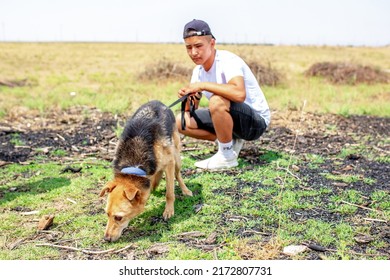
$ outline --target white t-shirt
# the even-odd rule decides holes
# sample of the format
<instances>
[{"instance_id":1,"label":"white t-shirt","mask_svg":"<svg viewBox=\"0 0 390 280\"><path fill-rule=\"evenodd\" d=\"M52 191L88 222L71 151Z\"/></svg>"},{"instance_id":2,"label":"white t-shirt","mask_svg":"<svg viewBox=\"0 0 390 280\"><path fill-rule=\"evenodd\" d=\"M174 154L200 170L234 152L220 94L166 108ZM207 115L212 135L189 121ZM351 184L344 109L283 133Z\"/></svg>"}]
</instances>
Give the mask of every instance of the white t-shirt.
<instances>
[{"instance_id":1,"label":"white t-shirt","mask_svg":"<svg viewBox=\"0 0 390 280\"><path fill-rule=\"evenodd\" d=\"M192 74L191 83L198 82L212 82L222 84L227 84L232 77L240 76L244 77L245 88L246 92L246 98L244 102L250 106L259 114L263 117L268 127L270 120L270 112L268 104L262 91L254 75L247 64L238 56L226 50L217 50L214 62L211 68L206 72L202 65L197 65L194 69ZM204 90L203 93L209 100L213 93Z\"/></svg>"}]
</instances>

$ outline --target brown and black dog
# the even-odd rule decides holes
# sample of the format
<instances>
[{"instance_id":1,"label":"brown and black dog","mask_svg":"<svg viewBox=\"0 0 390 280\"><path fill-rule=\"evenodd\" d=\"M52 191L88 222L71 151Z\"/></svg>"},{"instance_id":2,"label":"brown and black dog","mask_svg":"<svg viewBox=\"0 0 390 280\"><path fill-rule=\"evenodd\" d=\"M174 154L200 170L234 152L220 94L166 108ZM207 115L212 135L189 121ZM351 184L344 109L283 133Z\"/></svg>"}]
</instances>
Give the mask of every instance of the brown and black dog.
<instances>
[{"instance_id":1,"label":"brown and black dog","mask_svg":"<svg viewBox=\"0 0 390 280\"><path fill-rule=\"evenodd\" d=\"M181 163L180 152L180 137L175 122L175 118L172 111L159 101L152 101L141 106L127 122L117 146L113 163L114 169L114 179L106 184L99 196L103 196L108 192L107 204L105 210L108 216L108 222L104 237L105 241L115 241L119 238L131 219L143 212L146 203L152 190L157 187L164 172L165 173L166 183L166 205L163 215L164 219L168 219L174 215L174 179L176 178L184 195L192 196L192 192L187 188L180 174Z\"/></svg>"}]
</instances>

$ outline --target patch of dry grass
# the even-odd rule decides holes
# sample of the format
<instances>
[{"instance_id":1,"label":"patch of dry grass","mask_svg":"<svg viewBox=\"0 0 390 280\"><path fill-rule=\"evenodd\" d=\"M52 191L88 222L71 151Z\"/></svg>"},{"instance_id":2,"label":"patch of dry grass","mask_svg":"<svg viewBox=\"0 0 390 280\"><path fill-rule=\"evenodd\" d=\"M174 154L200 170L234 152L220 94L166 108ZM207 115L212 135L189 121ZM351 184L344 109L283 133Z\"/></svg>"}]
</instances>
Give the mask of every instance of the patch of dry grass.
<instances>
[{"instance_id":1,"label":"patch of dry grass","mask_svg":"<svg viewBox=\"0 0 390 280\"><path fill-rule=\"evenodd\" d=\"M358 65L350 63L338 63L322 62L313 64L306 72L305 70L305 75L309 77L323 77L332 83L337 84L349 84L354 85L360 83L374 84L375 83L390 83L390 75L377 68L366 66Z\"/></svg>"},{"instance_id":2,"label":"patch of dry grass","mask_svg":"<svg viewBox=\"0 0 390 280\"><path fill-rule=\"evenodd\" d=\"M272 67L270 62L267 66L263 65L254 61L249 61L251 62L247 62L248 66L249 66L256 78L259 83L260 84L266 86L276 86L282 83L283 77L283 75L278 71Z\"/></svg>"},{"instance_id":3,"label":"patch of dry grass","mask_svg":"<svg viewBox=\"0 0 390 280\"><path fill-rule=\"evenodd\" d=\"M276 236L265 242L257 241L253 239L242 239L239 243L235 245L234 249L239 256L243 259L248 260L271 260L280 259L279 257L282 253L283 248L282 243Z\"/></svg>"},{"instance_id":4,"label":"patch of dry grass","mask_svg":"<svg viewBox=\"0 0 390 280\"><path fill-rule=\"evenodd\" d=\"M184 66L179 62L174 62L169 60L165 58L156 62L149 64L145 67L145 70L138 75L139 79L144 82L168 80L174 80L184 82L188 81L189 77L190 77L192 72L192 68Z\"/></svg>"}]
</instances>

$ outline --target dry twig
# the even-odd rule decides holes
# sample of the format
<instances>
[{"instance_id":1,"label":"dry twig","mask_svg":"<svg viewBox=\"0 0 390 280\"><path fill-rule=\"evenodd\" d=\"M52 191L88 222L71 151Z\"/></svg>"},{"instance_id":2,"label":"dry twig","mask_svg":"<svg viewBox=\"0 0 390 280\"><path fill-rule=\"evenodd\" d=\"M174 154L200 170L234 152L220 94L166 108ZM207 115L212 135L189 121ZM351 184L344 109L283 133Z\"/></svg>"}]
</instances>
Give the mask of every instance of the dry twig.
<instances>
[{"instance_id":1,"label":"dry twig","mask_svg":"<svg viewBox=\"0 0 390 280\"><path fill-rule=\"evenodd\" d=\"M97 251L90 250L86 249L76 248L78 247L65 246L48 243L43 243L39 244L36 244L36 246L44 246L57 248L62 249L70 250L74 251L78 251L87 254L99 254L114 253L118 253L123 251L133 246L134 245L129 245L123 248L119 249L112 248L107 250Z\"/></svg>"},{"instance_id":2,"label":"dry twig","mask_svg":"<svg viewBox=\"0 0 390 280\"><path fill-rule=\"evenodd\" d=\"M363 219L367 221L380 222L387 223L388 221L380 219L366 218Z\"/></svg>"},{"instance_id":3,"label":"dry twig","mask_svg":"<svg viewBox=\"0 0 390 280\"><path fill-rule=\"evenodd\" d=\"M355 204L342 200L341 202L349 205L357 207L363 209L371 211L375 211L376 212L381 213L383 212L375 209L374 209L359 205Z\"/></svg>"}]
</instances>

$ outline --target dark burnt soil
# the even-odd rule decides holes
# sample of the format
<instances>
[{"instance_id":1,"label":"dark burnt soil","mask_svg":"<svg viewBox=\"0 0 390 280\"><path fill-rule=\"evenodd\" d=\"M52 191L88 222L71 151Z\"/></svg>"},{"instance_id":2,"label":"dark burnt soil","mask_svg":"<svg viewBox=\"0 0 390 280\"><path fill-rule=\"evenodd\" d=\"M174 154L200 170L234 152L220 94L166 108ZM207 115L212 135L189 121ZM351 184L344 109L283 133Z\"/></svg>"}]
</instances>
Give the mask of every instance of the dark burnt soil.
<instances>
[{"instance_id":1,"label":"dark burnt soil","mask_svg":"<svg viewBox=\"0 0 390 280\"><path fill-rule=\"evenodd\" d=\"M367 116L356 116L346 117L328 114L323 115L291 111L287 112L273 112L272 124L267 131L259 140L246 143L239 156L252 166L268 164L261 156L270 151L276 154L281 152L292 153L301 159L293 171L301 181L301 187L310 189L329 188L332 193L321 197L321 204L328 206L331 195L341 195L347 188L357 190L366 199L365 204L369 209L371 202L369 198L372 193L379 190L389 191L390 167L389 161L390 147L389 141L390 118ZM65 111L38 113L18 111L0 121L0 167L10 163L21 163L50 160L78 160L89 157L94 157L110 161L112 160L117 139L115 130L124 124L126 117L105 113L93 108L76 107ZM336 223L342 220L353 220L355 216L369 217L370 210L361 208L353 215L343 214L320 207L309 210L291 211L290 218L299 223L311 219L316 219ZM390 229L387 222L379 221L371 221L372 225L371 235L389 245L390 239ZM340 175L357 174L363 178L369 178L376 183L368 184L361 180L350 183L329 179L322 174ZM238 181L237 189L231 190L231 196L237 196L237 205L241 197L240 189L249 187L253 189L264 188L261 184L257 184ZM188 139L183 140L184 153L191 154L191 150L202 149L203 143ZM324 159L313 168L311 158L312 154L320 156ZM251 233L243 229L236 232L244 237ZM364 252L364 244L352 249L357 252ZM195 170L183 170L184 174L194 174ZM317 259L319 254L309 254L310 259ZM390 255L389 249L384 249L381 253ZM352 151L342 156L342 150Z\"/></svg>"},{"instance_id":2,"label":"dark burnt soil","mask_svg":"<svg viewBox=\"0 0 390 280\"><path fill-rule=\"evenodd\" d=\"M108 113L104 113L97 110L83 107L78 107L66 111L56 112L52 112L44 114L20 112L16 112L12 115L0 121L0 161L7 162L20 162L31 161L38 155L54 158L60 154L79 159L88 156L94 156L106 159L109 159L115 147L116 136L114 131L120 121L118 117Z\"/></svg>"},{"instance_id":3,"label":"dark burnt soil","mask_svg":"<svg viewBox=\"0 0 390 280\"><path fill-rule=\"evenodd\" d=\"M115 130L124 124L126 117L103 112L96 109L83 107L76 107L69 110L57 112L55 111L42 114L29 112L18 111L0 121L0 162L21 162L30 161L39 155L55 158L59 151L63 151L69 157L82 157L93 156L111 160L116 142ZM339 154L342 149L352 149L360 145L366 146L365 150L377 156L388 156L390 149L388 142L390 131L390 118L367 116L352 116L348 118L336 115L320 115L308 113L302 114L296 111L290 111L286 113L273 112L271 125L264 135L257 141L246 143L241 155L255 164L258 157L259 149L293 153L297 155L312 154L331 156ZM361 155L351 155L352 159L360 159Z\"/></svg>"}]
</instances>

